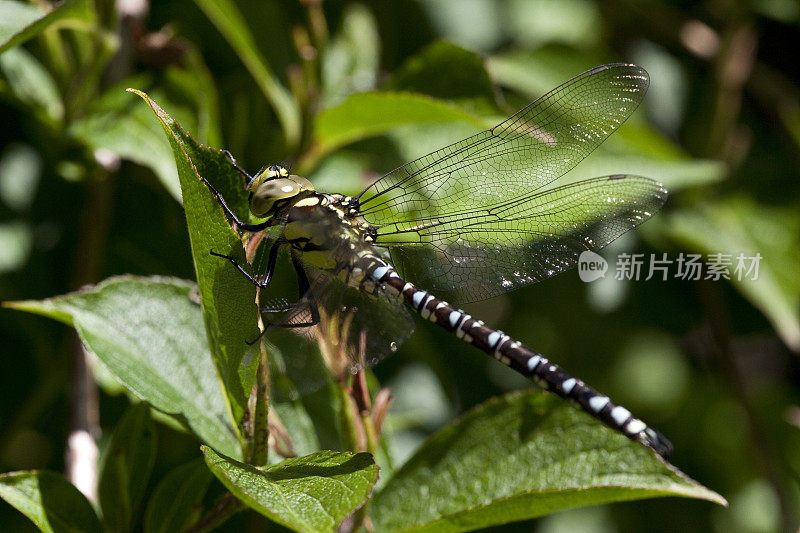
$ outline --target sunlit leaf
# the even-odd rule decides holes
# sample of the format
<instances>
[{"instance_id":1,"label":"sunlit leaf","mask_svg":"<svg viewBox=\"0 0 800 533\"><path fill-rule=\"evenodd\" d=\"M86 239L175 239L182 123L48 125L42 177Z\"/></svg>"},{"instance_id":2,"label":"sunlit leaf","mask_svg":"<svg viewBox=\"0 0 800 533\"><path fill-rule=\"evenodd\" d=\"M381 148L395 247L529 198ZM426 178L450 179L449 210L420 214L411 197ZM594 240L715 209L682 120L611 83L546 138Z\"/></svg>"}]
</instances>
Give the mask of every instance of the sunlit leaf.
<instances>
[{"instance_id":1,"label":"sunlit leaf","mask_svg":"<svg viewBox=\"0 0 800 533\"><path fill-rule=\"evenodd\" d=\"M85 344L128 389L157 409L183 419L202 440L234 455L240 455L238 439L223 399L218 378L210 357L199 306L190 299L195 285L180 280L159 278L116 277L91 288L47 300L15 302L5 305L44 315L74 326Z\"/></svg>"},{"instance_id":2,"label":"sunlit leaf","mask_svg":"<svg viewBox=\"0 0 800 533\"><path fill-rule=\"evenodd\" d=\"M243 179L223 152L200 145L168 114L144 93L134 91L148 103L163 127L172 148L178 169L192 252L209 343L212 348L213 361L222 380L233 418L236 422L242 418L254 379L258 360L247 342L259 336L256 320L255 287L236 270L219 258L210 255L210 251L233 256L242 264L246 264L243 247L237 235L231 228L219 204L198 176L203 176L222 194L230 207L245 217L246 195Z\"/></svg>"},{"instance_id":3,"label":"sunlit leaf","mask_svg":"<svg viewBox=\"0 0 800 533\"><path fill-rule=\"evenodd\" d=\"M220 455L208 447L204 447L206 462L216 476L235 496L260 513L293 530L303 532L314 532L335 531L338 525L345 517L364 503L369 496L378 476L378 468L369 454L361 453L322 451L303 457L286 460L276 465L264 468L256 468Z\"/></svg>"},{"instance_id":4,"label":"sunlit leaf","mask_svg":"<svg viewBox=\"0 0 800 533\"><path fill-rule=\"evenodd\" d=\"M537 48L546 43L561 43L580 49L586 49L597 45L601 34L598 29L602 24L600 10L597 4L589 0L514 0L509 3L506 26L515 42L527 48Z\"/></svg>"},{"instance_id":5,"label":"sunlit leaf","mask_svg":"<svg viewBox=\"0 0 800 533\"><path fill-rule=\"evenodd\" d=\"M541 392L525 391L490 400L434 435L395 475L372 502L372 520L377 531L464 531L532 518L571 507L666 496L678 496L703 499L724 505L722 497L690 479L646 448L629 440L555 397Z\"/></svg>"},{"instance_id":6,"label":"sunlit leaf","mask_svg":"<svg viewBox=\"0 0 800 533\"><path fill-rule=\"evenodd\" d=\"M480 129L486 127L480 119L451 104L422 95L406 93L368 93L354 94L340 104L324 111L318 116L316 124L316 136L320 144L320 151L325 153L345 144L384 133L401 125L452 122L467 122L475 125Z\"/></svg>"},{"instance_id":7,"label":"sunlit leaf","mask_svg":"<svg viewBox=\"0 0 800 533\"><path fill-rule=\"evenodd\" d=\"M49 27L75 23L88 24L94 22L95 18L93 4L90 0L65 0L50 10L42 10L25 3L14 0L0 0L0 54L5 51L26 41L37 35Z\"/></svg>"}]
</instances>

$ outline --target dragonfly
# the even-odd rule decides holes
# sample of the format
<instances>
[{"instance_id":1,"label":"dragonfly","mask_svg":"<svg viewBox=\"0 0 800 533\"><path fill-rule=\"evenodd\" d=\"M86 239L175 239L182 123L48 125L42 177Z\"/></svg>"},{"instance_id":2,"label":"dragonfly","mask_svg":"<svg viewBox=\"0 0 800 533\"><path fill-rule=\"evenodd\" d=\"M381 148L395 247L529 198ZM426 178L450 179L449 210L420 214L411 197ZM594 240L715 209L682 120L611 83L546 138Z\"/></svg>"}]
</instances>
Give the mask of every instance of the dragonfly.
<instances>
[{"instance_id":1,"label":"dragonfly","mask_svg":"<svg viewBox=\"0 0 800 533\"><path fill-rule=\"evenodd\" d=\"M233 166L245 177L250 211L259 222L248 222L237 216L208 180L203 179L232 224L241 232L269 232L271 237L260 242L258 268L247 267L232 257L211 250L212 254L228 261L260 289L268 287L276 269L279 249L288 250L300 293L299 301L274 300L259 307L270 325L288 328L307 328L319 323L320 317L350 309L357 325L352 328L374 361L395 350L414 328L408 310L454 334L547 390L571 402L612 429L668 458L673 445L658 431L535 350L455 306L482 300L546 279L576 266L581 252L600 250L625 232L641 224L659 210L668 197L663 185L646 177L618 174L547 187L587 157L635 111L650 85L647 71L633 64L617 63L598 66L570 79L495 126L405 164L380 177L355 196L318 192L308 179L292 174L284 166L272 165L250 177L229 154Z\"/></svg>"}]
</instances>

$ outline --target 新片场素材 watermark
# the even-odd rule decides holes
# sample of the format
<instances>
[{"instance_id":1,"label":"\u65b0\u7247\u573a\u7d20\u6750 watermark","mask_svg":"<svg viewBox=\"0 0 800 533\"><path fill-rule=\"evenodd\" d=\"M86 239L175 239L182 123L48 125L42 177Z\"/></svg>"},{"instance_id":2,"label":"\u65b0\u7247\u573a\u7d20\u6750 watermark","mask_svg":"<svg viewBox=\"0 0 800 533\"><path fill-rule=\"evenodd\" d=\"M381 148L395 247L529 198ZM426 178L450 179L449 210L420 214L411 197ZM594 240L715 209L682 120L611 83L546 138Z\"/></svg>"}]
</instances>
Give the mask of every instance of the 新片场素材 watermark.
<instances>
[{"instance_id":1,"label":"\u65b0\u7247\u573a\u7d20\u6750 watermark","mask_svg":"<svg viewBox=\"0 0 800 533\"><path fill-rule=\"evenodd\" d=\"M664 281L670 278L688 280L757 280L759 273L759 265L762 257L759 252L751 255L743 253L734 254L716 253L703 255L703 254L680 253L675 259L669 259L666 253L662 253L660 258L655 254L635 254L623 253L618 255L614 267L614 280L649 280L657 277ZM597 253L586 250L579 256L578 271L580 279L585 282L591 282L604 277L609 269L608 261Z\"/></svg>"}]
</instances>

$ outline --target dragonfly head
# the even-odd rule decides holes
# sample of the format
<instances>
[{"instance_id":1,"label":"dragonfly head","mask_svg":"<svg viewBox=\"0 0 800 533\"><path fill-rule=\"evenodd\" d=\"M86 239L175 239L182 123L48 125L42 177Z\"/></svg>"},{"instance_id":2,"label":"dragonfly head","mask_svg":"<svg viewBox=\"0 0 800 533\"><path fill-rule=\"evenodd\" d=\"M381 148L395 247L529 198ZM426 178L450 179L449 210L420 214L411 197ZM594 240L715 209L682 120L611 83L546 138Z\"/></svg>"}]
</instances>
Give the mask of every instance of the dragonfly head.
<instances>
[{"instance_id":1,"label":"dragonfly head","mask_svg":"<svg viewBox=\"0 0 800 533\"><path fill-rule=\"evenodd\" d=\"M303 193L315 191L313 185L305 178L295 175L290 175L287 169L279 165L272 165L256 175L248 185L250 210L256 217L265 218L272 216L281 205L285 204L284 200L289 200Z\"/></svg>"}]
</instances>

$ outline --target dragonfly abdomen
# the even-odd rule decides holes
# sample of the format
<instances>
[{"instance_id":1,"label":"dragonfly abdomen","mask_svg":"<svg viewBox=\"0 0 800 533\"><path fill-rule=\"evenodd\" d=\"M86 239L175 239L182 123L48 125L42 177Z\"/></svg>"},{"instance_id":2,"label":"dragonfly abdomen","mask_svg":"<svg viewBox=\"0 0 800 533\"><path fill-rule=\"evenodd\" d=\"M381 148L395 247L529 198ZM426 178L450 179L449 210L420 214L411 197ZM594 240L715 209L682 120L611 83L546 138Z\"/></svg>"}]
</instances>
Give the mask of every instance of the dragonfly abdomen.
<instances>
[{"instance_id":1,"label":"dragonfly abdomen","mask_svg":"<svg viewBox=\"0 0 800 533\"><path fill-rule=\"evenodd\" d=\"M399 297L422 317L453 333L459 338L475 346L534 382L543 388L577 404L587 413L634 441L642 443L666 458L673 452L672 444L660 433L632 415L626 408L616 405L607 397L573 376L557 365L503 332L492 328L472 316L406 281L386 262L378 258L371 258L373 266L368 274L375 282L397 292Z\"/></svg>"}]
</instances>

